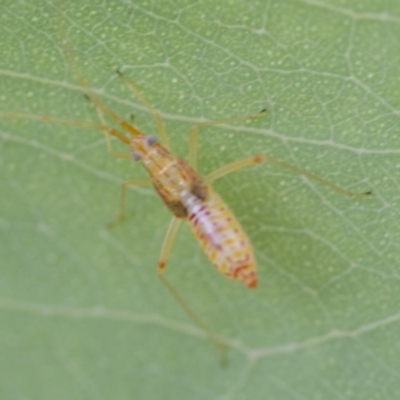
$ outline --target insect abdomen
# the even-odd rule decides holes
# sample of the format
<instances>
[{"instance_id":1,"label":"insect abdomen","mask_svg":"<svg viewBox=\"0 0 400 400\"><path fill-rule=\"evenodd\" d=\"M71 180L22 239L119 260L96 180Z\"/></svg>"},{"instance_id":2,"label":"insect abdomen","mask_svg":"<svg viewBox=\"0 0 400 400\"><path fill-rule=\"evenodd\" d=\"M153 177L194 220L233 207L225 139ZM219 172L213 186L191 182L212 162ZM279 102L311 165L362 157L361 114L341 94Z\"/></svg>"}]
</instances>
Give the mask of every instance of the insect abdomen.
<instances>
[{"instance_id":1,"label":"insect abdomen","mask_svg":"<svg viewBox=\"0 0 400 400\"><path fill-rule=\"evenodd\" d=\"M188 213L187 221L192 230L194 235L199 241L205 253L218 270L226 276L243 282L247 287L252 288L257 287L257 278L255 268L256 264L251 244L246 234L232 212L223 200L210 187L207 198L208 199L204 200L199 199L195 196L191 196L187 200L186 204Z\"/></svg>"}]
</instances>

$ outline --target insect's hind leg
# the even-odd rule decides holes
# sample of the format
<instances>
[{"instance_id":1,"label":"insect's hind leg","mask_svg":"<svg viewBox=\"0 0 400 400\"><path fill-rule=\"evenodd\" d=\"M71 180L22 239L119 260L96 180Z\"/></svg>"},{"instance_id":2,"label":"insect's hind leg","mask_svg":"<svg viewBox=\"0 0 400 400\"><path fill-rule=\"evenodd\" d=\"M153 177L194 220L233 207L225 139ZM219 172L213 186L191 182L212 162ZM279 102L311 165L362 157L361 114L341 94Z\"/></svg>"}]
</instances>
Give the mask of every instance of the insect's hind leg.
<instances>
[{"instance_id":1,"label":"insect's hind leg","mask_svg":"<svg viewBox=\"0 0 400 400\"><path fill-rule=\"evenodd\" d=\"M158 274L159 278L181 307L192 320L206 335L214 344L218 351L222 365L226 365L227 361L226 347L216 334L213 333L197 315L188 305L186 302L165 276L164 273L167 261L174 241L177 233L182 221L174 216L171 220L164 238L158 262Z\"/></svg>"},{"instance_id":2,"label":"insect's hind leg","mask_svg":"<svg viewBox=\"0 0 400 400\"><path fill-rule=\"evenodd\" d=\"M249 120L260 117L268 110L263 109L255 114L249 114L244 116L228 118L210 121L204 122L200 122L195 124L190 128L189 137L189 153L188 160L190 165L195 169L197 169L197 150L198 130L202 127L217 125L232 123Z\"/></svg>"},{"instance_id":3,"label":"insect's hind leg","mask_svg":"<svg viewBox=\"0 0 400 400\"><path fill-rule=\"evenodd\" d=\"M120 78L122 78L127 85L134 93L137 97L146 107L151 113L156 123L157 129L160 135L160 140L163 145L169 150L169 142L164 123L160 114L154 107L146 98L137 87L133 81L127 77L118 69L117 73Z\"/></svg>"},{"instance_id":4,"label":"insect's hind leg","mask_svg":"<svg viewBox=\"0 0 400 400\"><path fill-rule=\"evenodd\" d=\"M159 257L158 264L158 270L160 274L165 269L168 258L174 241L180 225L182 221L174 216L171 220L166 233L164 239Z\"/></svg>"},{"instance_id":5,"label":"insect's hind leg","mask_svg":"<svg viewBox=\"0 0 400 400\"><path fill-rule=\"evenodd\" d=\"M370 195L371 191L361 192L354 192L346 189L316 175L298 167L285 162L267 154L259 154L252 156L234 161L223 166L212 172L205 177L205 181L210 184L216 180L231 173L262 162L270 162L278 166L285 168L294 172L305 176L308 178L318 182L338 192L350 197L355 196L360 196Z\"/></svg>"}]
</instances>

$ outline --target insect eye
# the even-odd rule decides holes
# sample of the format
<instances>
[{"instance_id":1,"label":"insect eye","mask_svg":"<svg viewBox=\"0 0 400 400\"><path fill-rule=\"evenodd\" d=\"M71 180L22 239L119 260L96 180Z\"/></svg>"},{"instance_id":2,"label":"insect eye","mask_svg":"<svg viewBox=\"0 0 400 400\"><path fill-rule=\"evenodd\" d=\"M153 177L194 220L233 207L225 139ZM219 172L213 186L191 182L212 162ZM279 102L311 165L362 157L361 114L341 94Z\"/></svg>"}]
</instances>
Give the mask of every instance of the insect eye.
<instances>
[{"instance_id":1,"label":"insect eye","mask_svg":"<svg viewBox=\"0 0 400 400\"><path fill-rule=\"evenodd\" d=\"M149 135L147 136L146 137L146 144L149 146L154 145L152 144L156 143L156 139L154 135Z\"/></svg>"},{"instance_id":2,"label":"insect eye","mask_svg":"<svg viewBox=\"0 0 400 400\"><path fill-rule=\"evenodd\" d=\"M132 157L135 161L139 161L141 159L141 155L137 152L132 152L131 157L132 155Z\"/></svg>"}]
</instances>

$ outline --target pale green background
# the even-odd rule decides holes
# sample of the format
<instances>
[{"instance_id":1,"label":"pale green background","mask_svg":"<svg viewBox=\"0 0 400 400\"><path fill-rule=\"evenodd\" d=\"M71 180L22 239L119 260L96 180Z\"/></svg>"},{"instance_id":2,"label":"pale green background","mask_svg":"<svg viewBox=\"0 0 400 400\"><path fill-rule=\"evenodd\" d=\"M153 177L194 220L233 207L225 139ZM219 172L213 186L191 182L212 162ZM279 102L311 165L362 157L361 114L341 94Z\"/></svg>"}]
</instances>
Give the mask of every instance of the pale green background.
<instances>
[{"instance_id":1,"label":"pale green background","mask_svg":"<svg viewBox=\"0 0 400 400\"><path fill-rule=\"evenodd\" d=\"M115 75L117 67L133 78L164 117L174 152L184 157L187 153L187 132L193 121L243 115L267 107L268 115L257 121L203 130L199 145L199 170L205 173L236 158L265 151L353 190L373 190L370 199L350 199L299 175L265 164L239 172L214 185L232 207L255 245L260 285L252 291L217 274L186 227L179 232L166 273L198 315L229 343L229 366L221 369L215 349L168 294L156 276L156 260L170 216L151 188L132 189L128 196L129 220L109 231L105 225L116 215L120 184L124 179L145 176L140 166L108 155L101 132L57 124L7 118L0 119L0 399L233 399L237 400L394 399L400 394L400 228L399 214L400 128L400 1L245 0L215 1L102 1L63 1L61 15L78 64L96 92L126 119L133 111L138 126L147 133L156 131L151 116ZM71 74L54 20L60 17L52 1L0 1L0 111L29 112L96 122L96 114Z\"/></svg>"}]
</instances>

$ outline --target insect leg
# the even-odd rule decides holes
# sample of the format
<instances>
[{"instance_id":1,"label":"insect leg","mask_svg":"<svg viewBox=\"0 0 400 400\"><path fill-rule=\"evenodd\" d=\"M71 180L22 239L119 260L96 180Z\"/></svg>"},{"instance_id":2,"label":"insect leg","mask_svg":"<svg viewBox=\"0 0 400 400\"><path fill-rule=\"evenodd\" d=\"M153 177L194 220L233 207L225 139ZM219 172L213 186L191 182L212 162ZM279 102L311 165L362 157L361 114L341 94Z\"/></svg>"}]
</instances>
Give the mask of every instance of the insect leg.
<instances>
[{"instance_id":1,"label":"insect leg","mask_svg":"<svg viewBox=\"0 0 400 400\"><path fill-rule=\"evenodd\" d=\"M130 144L130 139L122 133L116 129L112 128L105 124L103 119L102 124L84 121L51 116L43 114L38 114L20 113L8 111L0 111L0 117L24 119L41 121L47 123L57 123L74 126L99 130L103 131L105 135L107 143L107 146L109 153L116 157L123 158L131 158L130 154L114 151L112 148L109 136L113 136L122 142L126 144Z\"/></svg>"},{"instance_id":2,"label":"insect leg","mask_svg":"<svg viewBox=\"0 0 400 400\"><path fill-rule=\"evenodd\" d=\"M88 82L77 63L75 54L67 36L67 30L65 24L65 19L61 10L61 4L55 4L58 12L58 18L55 22L58 33L63 54L69 66L76 82L81 86L87 98L93 102L98 112L100 111L112 119L121 127L131 134L133 136L137 136L141 134L141 132L122 118L107 105L95 92L90 86Z\"/></svg>"},{"instance_id":3,"label":"insect leg","mask_svg":"<svg viewBox=\"0 0 400 400\"><path fill-rule=\"evenodd\" d=\"M147 178L142 179L128 180L122 183L121 188L119 204L119 211L115 219L111 221L108 225L110 228L115 226L116 225L124 219L124 212L125 204L126 192L126 188L129 186L151 186L151 180Z\"/></svg>"},{"instance_id":4,"label":"insect leg","mask_svg":"<svg viewBox=\"0 0 400 400\"><path fill-rule=\"evenodd\" d=\"M252 165L264 162L270 162L281 167L291 170L291 171L305 176L308 178L318 182L338 192L350 197L355 196L360 196L370 195L371 191L361 192L354 192L346 189L316 175L298 167L285 162L267 154L259 154L234 161L223 166L212 172L205 177L205 181L210 184L216 180L226 175Z\"/></svg>"},{"instance_id":5,"label":"insect leg","mask_svg":"<svg viewBox=\"0 0 400 400\"><path fill-rule=\"evenodd\" d=\"M160 114L154 107L145 97L137 87L133 81L127 77L122 72L118 70L117 73L120 78L122 78L129 88L133 91L136 96L146 107L152 114L156 123L157 129L160 135L160 140L163 145L169 150L169 142L166 131L164 123Z\"/></svg>"},{"instance_id":6,"label":"insect leg","mask_svg":"<svg viewBox=\"0 0 400 400\"><path fill-rule=\"evenodd\" d=\"M197 136L199 128L207 126L211 126L215 125L226 124L243 121L256 118L262 115L266 112L266 108L256 113L243 116L216 120L213 121L201 122L195 124L190 128L189 137L189 157L188 155L189 164L196 170L197 156Z\"/></svg>"},{"instance_id":7,"label":"insect leg","mask_svg":"<svg viewBox=\"0 0 400 400\"><path fill-rule=\"evenodd\" d=\"M119 133L116 129L112 128L108 128L104 133L105 138L106 142L107 150L113 156L118 158L131 159L131 154L119 152L114 150L112 144L110 136L114 136L124 143L128 145L130 144L131 140L121 133ZM102 124L102 125L107 126L104 115L101 109L95 105L98 117ZM90 101L91 99L89 96L88 98Z\"/></svg>"},{"instance_id":8,"label":"insect leg","mask_svg":"<svg viewBox=\"0 0 400 400\"><path fill-rule=\"evenodd\" d=\"M264 161L261 155L256 155L254 156L247 157L240 159L236 160L221 167L213 171L207 175L204 179L208 184L212 184L214 181L231 173L256 164Z\"/></svg>"},{"instance_id":9,"label":"insect leg","mask_svg":"<svg viewBox=\"0 0 400 400\"><path fill-rule=\"evenodd\" d=\"M226 347L224 343L219 339L217 335L212 332L197 315L188 305L186 302L165 276L164 272L169 254L173 243L182 220L175 217L173 217L168 227L162 246L158 263L158 276L164 285L186 313L192 320L206 335L214 344L216 347L220 356L221 363L225 365L227 361Z\"/></svg>"},{"instance_id":10,"label":"insect leg","mask_svg":"<svg viewBox=\"0 0 400 400\"><path fill-rule=\"evenodd\" d=\"M169 225L164 239L159 257L158 264L158 271L163 271L164 270L174 241L181 222L183 221L174 216L171 220Z\"/></svg>"}]
</instances>

